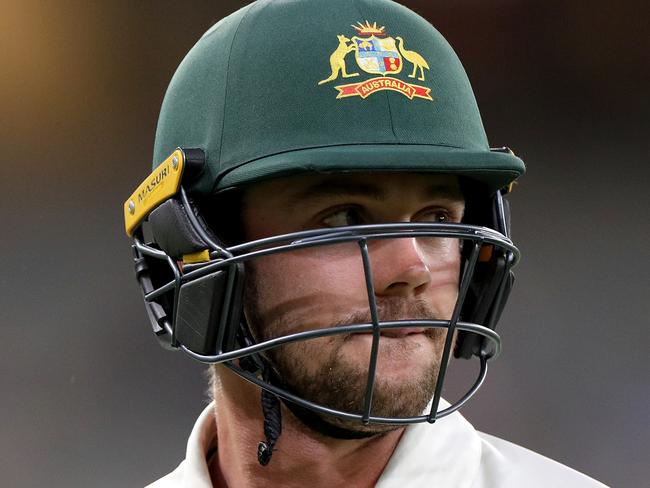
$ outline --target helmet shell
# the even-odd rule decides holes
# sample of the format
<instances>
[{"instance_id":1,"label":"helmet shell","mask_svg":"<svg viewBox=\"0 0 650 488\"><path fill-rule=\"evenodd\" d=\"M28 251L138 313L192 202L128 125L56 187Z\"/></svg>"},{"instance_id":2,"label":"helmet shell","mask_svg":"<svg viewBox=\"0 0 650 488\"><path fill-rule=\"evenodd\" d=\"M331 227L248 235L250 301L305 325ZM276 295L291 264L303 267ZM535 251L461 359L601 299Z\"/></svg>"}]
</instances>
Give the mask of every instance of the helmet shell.
<instances>
[{"instance_id":1,"label":"helmet shell","mask_svg":"<svg viewBox=\"0 0 650 488\"><path fill-rule=\"evenodd\" d=\"M306 172L386 171L431 171L457 174L481 181L494 191L510 183L524 172L523 162L513 154L491 152L471 86L460 61L448 43L430 23L402 5L386 0L259 0L226 17L209 29L185 57L174 75L165 96L158 123L154 153L154 167L164 160L176 147L203 148L207 163L201 176L194 181L190 191L206 195L276 177Z\"/></svg>"}]
</instances>

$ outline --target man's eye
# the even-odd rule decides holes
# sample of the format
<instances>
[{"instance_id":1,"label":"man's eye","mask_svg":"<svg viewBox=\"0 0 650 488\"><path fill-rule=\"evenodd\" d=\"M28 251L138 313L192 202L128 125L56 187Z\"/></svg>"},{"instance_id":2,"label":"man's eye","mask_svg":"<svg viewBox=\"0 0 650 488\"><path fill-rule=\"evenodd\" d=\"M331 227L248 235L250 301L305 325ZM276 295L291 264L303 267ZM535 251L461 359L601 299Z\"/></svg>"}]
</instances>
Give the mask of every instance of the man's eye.
<instances>
[{"instance_id":1,"label":"man's eye","mask_svg":"<svg viewBox=\"0 0 650 488\"><path fill-rule=\"evenodd\" d=\"M455 218L449 210L443 209L435 209L425 213L418 218L417 221L424 222L437 222L435 223L453 222L460 220Z\"/></svg>"},{"instance_id":2,"label":"man's eye","mask_svg":"<svg viewBox=\"0 0 650 488\"><path fill-rule=\"evenodd\" d=\"M363 220L358 210L354 208L343 208L331 213L321 220L323 224L329 227L337 227L357 225L363 224Z\"/></svg>"}]
</instances>

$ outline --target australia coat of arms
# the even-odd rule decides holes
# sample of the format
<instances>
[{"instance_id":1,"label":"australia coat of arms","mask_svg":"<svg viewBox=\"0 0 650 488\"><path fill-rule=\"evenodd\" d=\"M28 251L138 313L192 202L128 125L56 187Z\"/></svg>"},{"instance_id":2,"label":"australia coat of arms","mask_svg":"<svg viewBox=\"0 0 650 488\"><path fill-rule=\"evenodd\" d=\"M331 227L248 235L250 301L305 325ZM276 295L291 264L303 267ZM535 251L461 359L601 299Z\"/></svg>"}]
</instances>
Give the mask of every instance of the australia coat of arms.
<instances>
[{"instance_id":1,"label":"australia coat of arms","mask_svg":"<svg viewBox=\"0 0 650 488\"><path fill-rule=\"evenodd\" d=\"M335 86L338 91L337 99L347 97L359 96L364 99L376 92L384 90L391 90L402 94L412 100L414 97L431 100L430 88L400 80L392 76L402 72L404 60L412 65L412 70L408 77L422 81L426 80L424 70L430 69L425 59L416 52L405 48L403 38L399 36L395 38L388 36L384 26L378 27L376 21L371 25L366 19L365 24L352 25L358 34L350 39L344 35L338 35L338 46L330 56L331 75L317 83L321 85L335 80L339 78L350 78L360 76L358 72L348 72L345 58L349 53L354 52L354 57L359 69L369 74L378 76L359 82Z\"/></svg>"}]
</instances>

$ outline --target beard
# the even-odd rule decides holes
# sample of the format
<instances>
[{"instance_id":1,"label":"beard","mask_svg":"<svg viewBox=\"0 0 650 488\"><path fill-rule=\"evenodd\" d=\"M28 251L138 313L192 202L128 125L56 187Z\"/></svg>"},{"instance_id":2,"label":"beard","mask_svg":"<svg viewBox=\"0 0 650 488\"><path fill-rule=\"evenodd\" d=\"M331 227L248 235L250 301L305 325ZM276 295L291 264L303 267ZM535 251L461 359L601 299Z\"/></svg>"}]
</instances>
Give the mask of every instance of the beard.
<instances>
[{"instance_id":1,"label":"beard","mask_svg":"<svg viewBox=\"0 0 650 488\"><path fill-rule=\"evenodd\" d=\"M369 367L371 335L359 343L359 334L342 333L336 335L286 344L267 351L264 356L284 388L296 396L328 408L360 415L364 409ZM376 417L404 418L422 415L435 390L447 329L429 328L415 340L407 337L397 338L380 337L377 363L370 415ZM264 317L260 312L256 280L250 274L245 293L246 313L251 331L258 343L293 332L307 330L305 322L299 323L289 316ZM377 300L379 321L406 320L433 320L441 317L427 302L399 297L383 297ZM317 413L320 421L352 434L371 435L397 429L400 425L374 423L364 424L360 421ZM334 327L354 324L371 323L370 307L348 314L325 326ZM393 367L399 368L400 362L409 360L414 354L422 358L409 374L393 375Z\"/></svg>"}]
</instances>

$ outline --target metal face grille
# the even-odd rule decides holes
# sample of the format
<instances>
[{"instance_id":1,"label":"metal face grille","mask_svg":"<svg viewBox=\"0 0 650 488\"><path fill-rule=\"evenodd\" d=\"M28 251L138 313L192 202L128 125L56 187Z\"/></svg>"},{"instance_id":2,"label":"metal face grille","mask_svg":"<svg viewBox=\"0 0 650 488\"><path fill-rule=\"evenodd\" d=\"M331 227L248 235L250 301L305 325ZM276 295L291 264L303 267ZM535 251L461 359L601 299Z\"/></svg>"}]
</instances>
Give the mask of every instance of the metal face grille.
<instances>
[{"instance_id":1,"label":"metal face grille","mask_svg":"<svg viewBox=\"0 0 650 488\"><path fill-rule=\"evenodd\" d=\"M519 252L506 235L489 228L462 224L438 223L395 223L319 229L275 236L226 248L210 238L192 212L188 212L192 224L209 246L210 260L181 268L174 259L152 245L145 244L142 229L137 229L133 236L136 270L152 325L158 337L166 337L172 347L181 349L197 360L207 363L222 363L245 379L288 401L315 412L364 423L403 424L422 422L432 423L460 408L480 387L487 373L487 361L499 355L501 340L494 328L505 297L504 291L510 278L510 269L519 261ZM243 271L246 265L265 256L313 248L344 244L353 243L358 249L365 279L370 322L305 330L258 342L247 340L247 325L241 321ZM368 244L374 241L390 239L457 239L463 248L457 301L449 320L380 320ZM369 333L372 337L362 412L338 410L312 401L264 380L260 374L242 367L240 360L253 357L258 362L265 352L287 344L340 334ZM414 328L447 330L435 387L428 412L414 417L383 417L373 415L373 396L375 388L377 364L382 330ZM221 302L218 315L210 326L217 328L212 352L197 351L177 339L177 320L178 298L182 287L221 271L228 273L218 294ZM440 409L440 401L447 367L453 352L456 331L480 337L480 349L474 353L479 362L479 371L474 383L460 399L447 408ZM497 290L490 310L482 324L465 317L464 306L477 269L487 248L492 259L500 258L505 263L501 274L488 278L499 281L491 287ZM164 278L152 279L152 272L157 266L168 271L156 273ZM189 206L185 193L181 192L184 203Z\"/></svg>"}]
</instances>

